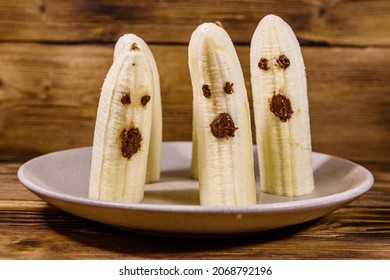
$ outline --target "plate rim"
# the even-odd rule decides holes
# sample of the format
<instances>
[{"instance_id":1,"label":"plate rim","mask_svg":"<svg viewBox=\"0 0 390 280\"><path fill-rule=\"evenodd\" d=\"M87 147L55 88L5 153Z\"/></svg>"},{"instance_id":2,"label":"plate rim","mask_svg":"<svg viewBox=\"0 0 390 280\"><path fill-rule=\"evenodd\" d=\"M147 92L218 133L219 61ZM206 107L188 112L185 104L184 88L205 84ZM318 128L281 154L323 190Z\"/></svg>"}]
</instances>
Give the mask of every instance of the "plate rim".
<instances>
[{"instance_id":1,"label":"plate rim","mask_svg":"<svg viewBox=\"0 0 390 280\"><path fill-rule=\"evenodd\" d=\"M213 206L191 205L158 204L146 203L134 203L130 204L117 202L94 200L87 198L61 193L44 188L31 181L26 178L25 173L26 168L35 161L39 161L43 158L57 154L91 149L91 145L86 147L74 148L57 151L41 155L27 161L18 168L17 176L22 185L45 201L48 201L42 197L48 197L56 200L74 204L80 204L91 207L100 207L125 210L128 211L141 211L160 212L183 213L214 214L237 214L260 213L294 211L301 209L303 210L307 208L314 209L325 205L330 206L335 204L339 205L343 205L367 192L374 185L374 176L368 169L350 160L328 154L316 152L312 152L313 156L328 157L347 162L359 168L365 175L366 180L348 190L325 196L310 198L301 200L270 203L242 206ZM162 143L190 143L190 141L165 141Z\"/></svg>"}]
</instances>

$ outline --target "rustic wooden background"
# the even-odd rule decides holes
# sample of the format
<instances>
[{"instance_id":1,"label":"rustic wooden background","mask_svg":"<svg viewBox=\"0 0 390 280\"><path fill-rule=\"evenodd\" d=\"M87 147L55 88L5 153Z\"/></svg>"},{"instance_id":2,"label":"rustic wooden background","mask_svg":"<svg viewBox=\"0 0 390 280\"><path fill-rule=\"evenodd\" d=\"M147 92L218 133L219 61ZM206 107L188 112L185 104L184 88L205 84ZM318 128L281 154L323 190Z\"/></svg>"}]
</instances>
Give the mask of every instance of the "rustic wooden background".
<instances>
[{"instance_id":1,"label":"rustic wooden background","mask_svg":"<svg viewBox=\"0 0 390 280\"><path fill-rule=\"evenodd\" d=\"M390 67L390 0L304 0L286 1L272 0L208 1L139 0L135 1L103 0L0 0L0 259L128 259L132 258L159 259L317 259L390 259L390 253ZM201 240L189 241L178 239L155 238L124 232L68 214L47 204L21 186L16 176L17 170L25 160L52 151L91 145L99 95L103 80L112 62L113 47L117 39L124 33L134 33L142 37L150 45L158 64L161 79L164 120L164 140L191 140L192 91L187 63L187 47L192 31L204 21L221 21L236 45L250 94L249 71L249 41L260 19L268 13L278 14L291 25L300 40L307 69L313 145L313 150L335 155L356 161L371 170L376 178L372 189L360 199L320 219L279 231L246 238Z\"/></svg>"},{"instance_id":2,"label":"rustic wooden background","mask_svg":"<svg viewBox=\"0 0 390 280\"><path fill-rule=\"evenodd\" d=\"M154 1L20 0L16 1L0 0L0 161L25 160L41 154L57 150L91 145L98 99L103 79L111 64L114 43L123 33L134 33L142 37L150 45L158 64L161 80L164 121L164 140L191 140L191 106L192 98L190 78L187 63L187 45L192 32L200 23L220 20L236 44L250 94L249 73L249 44L253 32L260 19L268 13L274 13L285 19L295 31L301 43L307 69L313 145L313 150L343 157L360 162L390 163L390 1L386 0L309 0L287 1L268 0L220 1Z\"/></svg>"}]
</instances>

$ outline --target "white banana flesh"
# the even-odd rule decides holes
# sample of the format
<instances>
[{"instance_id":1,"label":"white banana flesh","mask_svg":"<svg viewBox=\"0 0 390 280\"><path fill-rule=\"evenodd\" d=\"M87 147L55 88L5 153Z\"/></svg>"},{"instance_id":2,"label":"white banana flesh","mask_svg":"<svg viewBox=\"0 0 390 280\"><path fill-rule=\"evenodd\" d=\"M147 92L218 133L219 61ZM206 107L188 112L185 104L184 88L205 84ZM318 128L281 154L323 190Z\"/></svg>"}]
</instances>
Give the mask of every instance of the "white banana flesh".
<instances>
[{"instance_id":1,"label":"white banana flesh","mask_svg":"<svg viewBox=\"0 0 390 280\"><path fill-rule=\"evenodd\" d=\"M230 38L224 29L213 23L204 23L193 32L189 46L189 66L193 89L193 138L194 147L193 152L193 177L199 176L200 198L201 205L217 206L228 205L247 205L256 204L256 195L254 175L253 156L249 106L243 75L238 57Z\"/></svg>"},{"instance_id":2,"label":"white banana flesh","mask_svg":"<svg viewBox=\"0 0 390 280\"><path fill-rule=\"evenodd\" d=\"M312 192L314 187L313 172L311 158L312 151L311 146L310 127L305 68L300 46L294 33L290 26L279 17L271 14L262 19L258 25L252 38L250 49L250 68L257 143L261 183L262 190L268 193L287 196L295 196L302 195Z\"/></svg>"},{"instance_id":3,"label":"white banana flesh","mask_svg":"<svg viewBox=\"0 0 390 280\"><path fill-rule=\"evenodd\" d=\"M196 122L195 124L196 119L195 116L193 115L192 123L192 150L191 169L191 174L192 178L197 180L199 179L198 168L198 150L197 135ZM194 104L196 103L194 101L193 104L193 113L194 114L195 110Z\"/></svg>"},{"instance_id":4,"label":"white banana flesh","mask_svg":"<svg viewBox=\"0 0 390 280\"><path fill-rule=\"evenodd\" d=\"M145 55L148 59L153 75L153 94L154 92L153 104L152 123L148 156L146 176L146 183L150 183L158 181L160 178L161 151L162 139L162 111L160 87L160 82L158 69L153 55L147 44L139 37L133 34L124 34L118 41L115 46L114 53L114 61L122 53L127 50L135 43L141 47Z\"/></svg>"},{"instance_id":5,"label":"white banana flesh","mask_svg":"<svg viewBox=\"0 0 390 280\"><path fill-rule=\"evenodd\" d=\"M146 170L151 130L153 105L155 95L154 74L144 43L140 43L142 39L137 38L131 45L120 51L109 71L103 85L99 102L93 143L89 195L91 199L103 200L130 203L138 203L143 199Z\"/></svg>"}]
</instances>

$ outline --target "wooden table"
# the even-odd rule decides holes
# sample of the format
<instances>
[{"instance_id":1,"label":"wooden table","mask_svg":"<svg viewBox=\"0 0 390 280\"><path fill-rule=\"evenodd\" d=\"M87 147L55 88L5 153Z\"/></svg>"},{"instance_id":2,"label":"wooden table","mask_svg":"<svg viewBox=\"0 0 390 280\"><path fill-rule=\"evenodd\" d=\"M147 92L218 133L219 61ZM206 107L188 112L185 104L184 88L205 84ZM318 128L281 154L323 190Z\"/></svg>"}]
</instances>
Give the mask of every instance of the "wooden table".
<instances>
[{"instance_id":1,"label":"wooden table","mask_svg":"<svg viewBox=\"0 0 390 280\"><path fill-rule=\"evenodd\" d=\"M254 0L238 1L151 1L114 1L0 0L0 259L144 259L217 259L301 259L390 259L390 33L390 2L381 0L363 0L359 1L337 0L263 1ZM36 156L55 151L91 145L100 90L105 76L112 62L113 47L117 39L125 33L134 33L142 37L149 45L156 59L160 75L163 113L164 141L190 141L192 131L192 91L187 60L188 43L192 32L200 23L220 21L234 42L241 62L250 101L249 47L252 34L261 18L270 12L279 15L291 25L301 44L307 72L313 150L355 161L371 170L375 177L375 184L369 192L354 202L320 219L274 232L246 237L223 239L178 239L147 236L121 231L67 214L45 203L23 187L16 178L17 169L23 162Z\"/></svg>"},{"instance_id":2,"label":"wooden table","mask_svg":"<svg viewBox=\"0 0 390 280\"><path fill-rule=\"evenodd\" d=\"M364 164L368 169L372 171L375 177L375 184L372 189L354 202L322 218L302 224L272 232L245 237L208 239L195 239L155 237L122 231L68 214L42 201L22 186L15 176L20 163L1 163L0 171L0 259L7 259L390 259L390 165Z\"/></svg>"}]
</instances>

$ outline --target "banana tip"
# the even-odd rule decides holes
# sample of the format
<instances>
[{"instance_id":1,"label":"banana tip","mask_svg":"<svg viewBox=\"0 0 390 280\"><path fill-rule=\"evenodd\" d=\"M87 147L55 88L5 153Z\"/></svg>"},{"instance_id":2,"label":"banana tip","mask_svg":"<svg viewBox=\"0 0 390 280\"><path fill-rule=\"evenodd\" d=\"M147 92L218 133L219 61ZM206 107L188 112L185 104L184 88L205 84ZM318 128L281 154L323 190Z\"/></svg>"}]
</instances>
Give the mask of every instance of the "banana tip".
<instances>
[{"instance_id":1,"label":"banana tip","mask_svg":"<svg viewBox=\"0 0 390 280\"><path fill-rule=\"evenodd\" d=\"M223 24L219 21L216 21L215 24L216 25L222 28L223 28Z\"/></svg>"}]
</instances>

